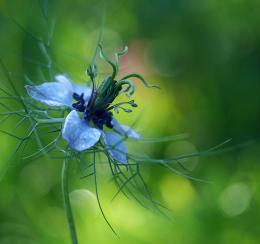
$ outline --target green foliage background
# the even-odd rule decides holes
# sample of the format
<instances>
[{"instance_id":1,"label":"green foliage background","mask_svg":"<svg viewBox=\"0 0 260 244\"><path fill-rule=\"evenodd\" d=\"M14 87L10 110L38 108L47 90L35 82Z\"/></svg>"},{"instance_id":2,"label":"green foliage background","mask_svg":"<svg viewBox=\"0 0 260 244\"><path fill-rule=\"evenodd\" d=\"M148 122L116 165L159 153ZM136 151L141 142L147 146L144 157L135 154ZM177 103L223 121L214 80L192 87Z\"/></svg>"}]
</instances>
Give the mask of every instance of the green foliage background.
<instances>
[{"instance_id":1,"label":"green foliage background","mask_svg":"<svg viewBox=\"0 0 260 244\"><path fill-rule=\"evenodd\" d=\"M229 145L247 144L235 150L209 157L186 160L183 164L190 169L192 176L213 182L209 184L187 180L155 165L142 165L143 175L155 197L171 209L169 215L173 218L172 222L157 214L142 208L135 201L127 199L121 194L111 202L116 189L111 181L106 167L101 165L99 169L100 192L105 212L120 236L116 237L107 226L98 209L93 191L93 178L80 179L81 174L76 164L71 173L71 195L77 224L80 243L243 243L250 244L259 243L259 226L260 222L259 209L260 200L259 187L260 168L259 164L260 104L260 2L256 0L206 0L168 0L118 1L112 0L107 2L103 44L107 52L119 50L125 45L129 45L129 53L122 61L122 73L133 71L143 74L149 81L161 84L162 90L148 90L140 85L134 98L139 106L134 114L120 114L122 122L130 124L142 113L137 129L147 137L157 137L185 132L189 134L189 139L181 142L143 145L139 150L147 153L156 158L163 158L207 149L230 138L234 139ZM0 243L69 243L69 236L62 204L60 181L61 161L49 159L45 157L32 161L19 160L19 156L11 158L17 142L5 135L0 136ZM49 0L48 16L52 27L52 21L56 18L51 51L57 72L65 72L76 82L84 82L86 69L94 52L102 16L102 2L90 0ZM18 89L23 93L24 79L25 74L39 84L47 76L45 67L35 62L46 63L35 41L30 35L23 32L16 22L23 26L27 31L39 37L46 38L46 30L38 1L0 0L0 55L8 68ZM1 71L0 76L1 86L7 86L6 79ZM100 73L110 72L109 67L101 64ZM14 122L5 123L5 128L12 128Z\"/></svg>"}]
</instances>

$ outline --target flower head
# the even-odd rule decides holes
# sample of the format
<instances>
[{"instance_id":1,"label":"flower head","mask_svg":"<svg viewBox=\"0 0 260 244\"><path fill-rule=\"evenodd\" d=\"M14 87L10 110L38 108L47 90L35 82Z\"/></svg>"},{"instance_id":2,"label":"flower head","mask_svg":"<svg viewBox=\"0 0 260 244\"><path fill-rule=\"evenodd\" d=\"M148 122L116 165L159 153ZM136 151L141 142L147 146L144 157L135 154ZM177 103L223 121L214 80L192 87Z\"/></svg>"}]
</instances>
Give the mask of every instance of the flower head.
<instances>
[{"instance_id":1,"label":"flower head","mask_svg":"<svg viewBox=\"0 0 260 244\"><path fill-rule=\"evenodd\" d=\"M62 135L72 149L80 152L89 149L101 140L102 140L111 158L119 163L127 164L127 150L124 144L124 137L139 139L140 135L129 127L125 125L121 125L114 117L113 112L118 113L120 109L126 112L131 112L132 110L123 106L137 107L137 104L132 100L115 104L114 103L115 98L123 92L129 97L135 92L135 85L129 78L133 77L139 79L148 87L153 87L146 82L143 77L137 74L131 74L126 76L119 80L115 80L119 67L119 57L123 55L127 52L127 47L121 52L115 54L115 64L104 55L101 45L100 47L100 57L112 66L113 71L111 75L106 77L98 87L95 80L97 73L96 65L90 65L86 71L92 83L92 87L82 86L72 83L66 75L57 75L54 82L46 82L37 86L31 86L27 85L26 89L28 93L33 99L50 106L67 106L71 111L67 116L63 125Z\"/></svg>"},{"instance_id":2,"label":"flower head","mask_svg":"<svg viewBox=\"0 0 260 244\"><path fill-rule=\"evenodd\" d=\"M97 92L88 87L85 87L74 84L64 75L57 75L55 78L55 82L46 82L37 86L31 86L27 85L26 89L28 93L33 99L50 106L67 106L71 111L66 118L63 126L62 135L64 139L68 141L70 147L77 151L83 151L88 149L95 145L99 141L101 136L106 146L115 148L108 149L110 156L115 160L121 163L127 163L126 152L126 148L122 140L122 136L127 136L136 139L140 138L138 134L130 128L124 125L120 125L113 117L110 105L112 101L111 96L107 91L104 91L104 87L107 80L101 85ZM113 129L113 131L105 131L105 126L108 129ZM98 94L102 94L101 98Z\"/></svg>"}]
</instances>

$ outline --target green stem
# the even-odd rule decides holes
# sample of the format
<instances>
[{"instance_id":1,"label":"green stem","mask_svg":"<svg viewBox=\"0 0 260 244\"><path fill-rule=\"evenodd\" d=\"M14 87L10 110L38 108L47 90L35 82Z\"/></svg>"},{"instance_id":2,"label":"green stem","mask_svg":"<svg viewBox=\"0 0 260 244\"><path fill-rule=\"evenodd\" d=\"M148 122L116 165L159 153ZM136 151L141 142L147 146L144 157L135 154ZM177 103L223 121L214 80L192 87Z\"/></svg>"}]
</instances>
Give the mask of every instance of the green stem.
<instances>
[{"instance_id":1,"label":"green stem","mask_svg":"<svg viewBox=\"0 0 260 244\"><path fill-rule=\"evenodd\" d=\"M64 204L67 220L69 226L71 238L73 244L78 244L77 238L76 229L74 221L73 216L70 199L69 196L69 158L66 157L64 160L62 171L62 189Z\"/></svg>"}]
</instances>

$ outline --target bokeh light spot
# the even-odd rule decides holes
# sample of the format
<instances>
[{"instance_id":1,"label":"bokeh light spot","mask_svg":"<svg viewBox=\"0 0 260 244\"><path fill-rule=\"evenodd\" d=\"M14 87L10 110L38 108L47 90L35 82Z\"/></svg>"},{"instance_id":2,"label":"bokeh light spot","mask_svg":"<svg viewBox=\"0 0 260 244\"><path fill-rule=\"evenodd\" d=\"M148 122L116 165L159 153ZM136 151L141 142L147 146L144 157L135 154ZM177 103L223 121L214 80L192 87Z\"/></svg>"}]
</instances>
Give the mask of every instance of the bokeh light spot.
<instances>
[{"instance_id":1,"label":"bokeh light spot","mask_svg":"<svg viewBox=\"0 0 260 244\"><path fill-rule=\"evenodd\" d=\"M224 190L220 196L219 201L219 206L221 210L222 210L224 214L230 217L234 217L243 213L249 206L251 199L251 192L250 188L244 183L240 182L239 183L235 183L230 185L225 189Z\"/></svg>"},{"instance_id":2,"label":"bokeh light spot","mask_svg":"<svg viewBox=\"0 0 260 244\"><path fill-rule=\"evenodd\" d=\"M171 207L175 210L177 210L186 209L194 200L196 196L196 194L192 186L188 180L179 176L173 177L174 176L170 174L166 176L165 176L162 181L160 187L161 193L164 199L170 207Z\"/></svg>"},{"instance_id":3,"label":"bokeh light spot","mask_svg":"<svg viewBox=\"0 0 260 244\"><path fill-rule=\"evenodd\" d=\"M180 155L188 155L196 153L198 153L198 151L194 145L194 144L191 143L187 141L181 141L177 142L174 142L170 144L169 145L166 149L165 151L165 155L167 158L174 157ZM182 167L191 171L195 169L198 163L199 159L198 157L189 157L191 158L186 158L178 160Z\"/></svg>"},{"instance_id":4,"label":"bokeh light spot","mask_svg":"<svg viewBox=\"0 0 260 244\"><path fill-rule=\"evenodd\" d=\"M92 215L96 215L99 213L98 208L96 196L94 193L86 189L75 189L77 190L73 190L70 194L71 201L73 206L79 211L82 213L83 212Z\"/></svg>"}]
</instances>

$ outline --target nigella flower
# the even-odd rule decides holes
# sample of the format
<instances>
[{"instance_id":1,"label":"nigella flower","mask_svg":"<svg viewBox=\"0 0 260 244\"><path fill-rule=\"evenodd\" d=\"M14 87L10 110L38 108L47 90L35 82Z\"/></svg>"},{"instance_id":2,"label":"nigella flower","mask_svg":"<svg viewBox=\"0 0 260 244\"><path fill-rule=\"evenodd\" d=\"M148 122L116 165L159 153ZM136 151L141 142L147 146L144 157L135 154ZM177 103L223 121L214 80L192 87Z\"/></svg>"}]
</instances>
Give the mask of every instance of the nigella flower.
<instances>
[{"instance_id":1,"label":"nigella flower","mask_svg":"<svg viewBox=\"0 0 260 244\"><path fill-rule=\"evenodd\" d=\"M41 148L40 152L44 151L53 141L55 146L61 135L68 143L69 149L62 150L65 154L64 162L62 172L62 184L64 204L71 232L73 243L77 243L77 239L73 220L73 216L70 205L68 186L68 172L70 159L79 156L70 151L82 152L93 149L93 172L95 184L97 200L102 213L110 228L114 231L112 227L107 220L103 212L98 195L95 157L97 148L103 148L100 150L106 153L109 165L113 164L111 171L118 186L119 186L119 193L128 180L128 177L120 170L120 165L126 165L132 175L131 167L136 163L136 171L140 171L138 166L131 154L128 154L127 149L124 143L125 139L130 138L137 140L141 139L138 133L126 125L122 125L116 120L115 115L121 111L129 113L138 105L129 98L135 93L135 85L130 78L135 78L141 81L147 88L156 87L148 84L143 77L138 74L129 74L120 79L116 78L119 68L119 58L127 52L127 47L121 52L115 54L115 62L110 61L104 54L100 44L100 57L108 63L112 68L112 74L106 77L100 84L96 81L97 73L97 69L95 64L91 64L87 70L87 74L91 82L91 87L76 85L64 74L56 75L53 82L45 82L39 85L26 85L25 87L29 96L35 100L48 106L63 107L57 111L62 112L62 118L54 118L48 114L48 110L46 113L38 113L45 109L41 107L35 111L36 117L32 117L35 122L35 128L43 123L63 123L58 137L45 147ZM114 103L115 99L122 93L126 94L128 98L127 102ZM66 107L70 111L65 119L63 116ZM130 178L138 175L143 182L140 173L136 172ZM121 173L125 179L121 179ZM128 165L128 160L131 161Z\"/></svg>"},{"instance_id":2,"label":"nigella flower","mask_svg":"<svg viewBox=\"0 0 260 244\"><path fill-rule=\"evenodd\" d=\"M95 189L97 201L102 214L105 220L113 231L115 232L105 216L100 203L97 184L96 161L97 144L103 148L100 150L106 154L114 180L118 188L116 195L121 192L131 194L135 200L144 206L140 200L130 191L133 189L143 194L144 199L149 200L156 209L161 213L161 209L162 205L154 201L141 175L139 165L142 162L158 163L176 173L191 179L195 178L180 173L168 163L176 162L182 166L179 161L181 159L201 156L201 153L187 155L183 155L167 160L144 157L128 154L124 141L128 137L136 140L141 139L139 134L129 127L125 125L121 125L115 118L115 114L120 111L131 112L133 108L137 107L137 104L132 100L115 104L114 101L120 94L125 93L129 98L135 91L135 84L129 79L134 78L139 79L147 88L156 87L148 84L140 74L129 74L120 79L116 78L119 68L119 57L126 53L127 49L122 52L115 54L115 62L110 61L104 54L99 44L101 58L107 62L112 68L113 72L108 76L99 85L96 81L97 72L95 64L90 65L87 71L89 77L92 84L92 87L82 86L75 84L64 74L56 75L53 82L46 82L36 86L28 85L25 86L28 94L31 98L48 106L61 107L67 107L69 112L65 119L64 114L65 108L57 109L61 114L62 118L54 118L44 108L36 106L28 99L20 96L15 87L10 77L9 73L3 65L4 70L18 101L22 105L23 109L18 111L10 111L4 115L16 114L23 117L16 125L19 125L28 119L31 125L28 135L21 137L11 133L0 130L1 132L20 140L16 152L26 140L28 142L34 134L40 150L24 158L30 158L46 152L50 152L54 149L64 153L64 161L62 171L62 188L64 204L71 235L72 243L77 243L77 237L70 200L68 183L69 171L69 161L76 158L80 160L79 154L70 151L83 152L94 147L91 153L93 153L93 172L85 176L94 176ZM59 132L58 136L51 142L43 147L37 130L42 124L46 124L58 123L62 123L62 129L55 127L54 132ZM147 141L173 141L184 137L168 137L159 139L143 138ZM61 135L68 143L69 149L60 149L58 145ZM205 155L222 146L225 142L206 151ZM121 165L127 165L128 172L126 173L121 170ZM0 89L13 99L12 95L3 89Z\"/></svg>"},{"instance_id":3,"label":"nigella flower","mask_svg":"<svg viewBox=\"0 0 260 244\"><path fill-rule=\"evenodd\" d=\"M109 155L116 161L123 164L127 164L127 159L126 155L127 151L126 147L123 141L123 135L135 139L140 138L139 134L127 126L126 125L122 125L115 119L111 110L116 108L118 109L123 103L112 105L113 100L117 97L122 88L122 84L113 80L109 77L104 80L100 87L96 89L94 88L85 87L74 84L64 75L57 75L55 78L55 82L46 82L37 86L26 85L27 93L34 99L49 106L67 106L71 111L66 118L63 126L62 135L72 149L80 152L88 149L95 145L101 138L108 149ZM125 102L133 107L137 106L133 101ZM130 110L120 107L126 111L130 111Z\"/></svg>"}]
</instances>

